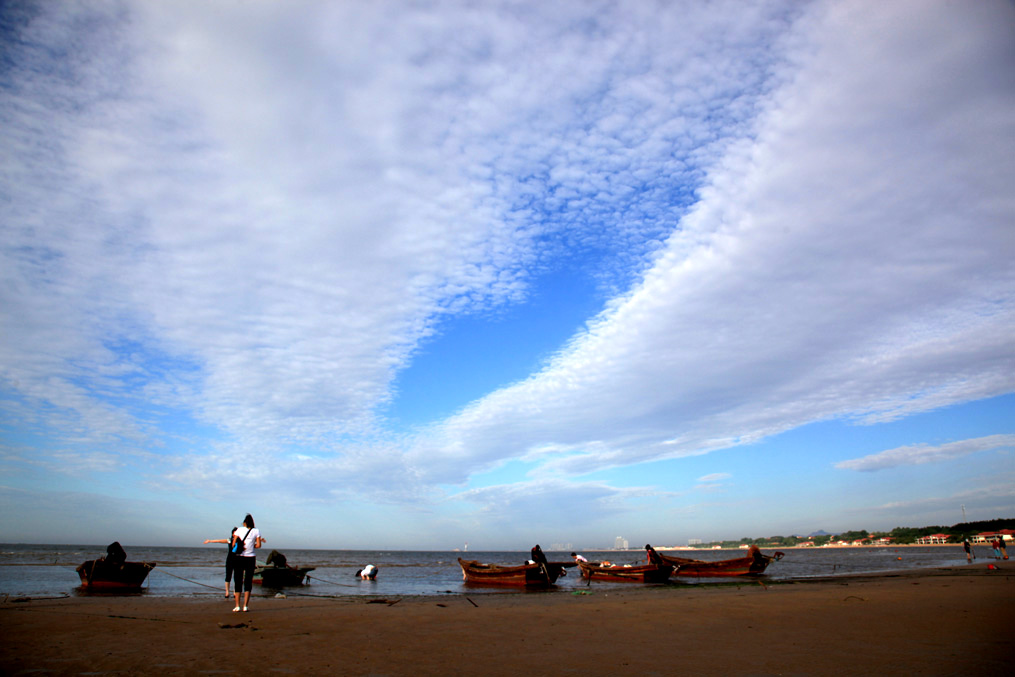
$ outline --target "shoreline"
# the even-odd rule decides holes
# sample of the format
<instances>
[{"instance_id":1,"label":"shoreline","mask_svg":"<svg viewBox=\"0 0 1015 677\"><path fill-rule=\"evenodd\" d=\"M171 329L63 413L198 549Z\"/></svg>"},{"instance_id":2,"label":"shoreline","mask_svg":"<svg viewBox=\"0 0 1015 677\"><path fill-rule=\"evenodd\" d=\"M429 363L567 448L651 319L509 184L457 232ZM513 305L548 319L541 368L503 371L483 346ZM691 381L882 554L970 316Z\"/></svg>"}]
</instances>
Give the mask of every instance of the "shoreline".
<instances>
[{"instance_id":1,"label":"shoreline","mask_svg":"<svg viewBox=\"0 0 1015 677\"><path fill-rule=\"evenodd\" d=\"M715 674L735 671L750 674L867 674L871 672L941 674L986 670L988 674L1007 674L1015 642L1010 626L1015 593L1015 563L1001 560L950 567L789 580L739 579L717 584L588 588L547 594L460 592L439 596L300 598L253 598L249 613L231 613L232 601L199 598L81 597L0 603L0 674L259 674L270 671L297 674L385 675L493 675L544 674L583 675L617 671L626 674Z\"/></svg>"}]
</instances>

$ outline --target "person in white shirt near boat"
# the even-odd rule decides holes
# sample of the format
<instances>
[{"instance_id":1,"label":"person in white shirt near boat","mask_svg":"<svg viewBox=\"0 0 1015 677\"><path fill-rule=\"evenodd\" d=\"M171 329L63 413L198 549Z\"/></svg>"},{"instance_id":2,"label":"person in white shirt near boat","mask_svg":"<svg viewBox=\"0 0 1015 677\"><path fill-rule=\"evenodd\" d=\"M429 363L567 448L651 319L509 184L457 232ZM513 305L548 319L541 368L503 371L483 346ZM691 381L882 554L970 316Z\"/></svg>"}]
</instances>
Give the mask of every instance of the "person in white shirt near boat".
<instances>
[{"instance_id":1,"label":"person in white shirt near boat","mask_svg":"<svg viewBox=\"0 0 1015 677\"><path fill-rule=\"evenodd\" d=\"M234 593L236 606L232 611L237 612L241 611L240 598L242 590L243 598L242 611L247 612L253 582L253 578L256 562L255 549L260 548L266 540L254 526L254 521L251 515L247 514L243 522L243 527L237 529L233 534L231 547L236 555L236 564L234 568Z\"/></svg>"}]
</instances>

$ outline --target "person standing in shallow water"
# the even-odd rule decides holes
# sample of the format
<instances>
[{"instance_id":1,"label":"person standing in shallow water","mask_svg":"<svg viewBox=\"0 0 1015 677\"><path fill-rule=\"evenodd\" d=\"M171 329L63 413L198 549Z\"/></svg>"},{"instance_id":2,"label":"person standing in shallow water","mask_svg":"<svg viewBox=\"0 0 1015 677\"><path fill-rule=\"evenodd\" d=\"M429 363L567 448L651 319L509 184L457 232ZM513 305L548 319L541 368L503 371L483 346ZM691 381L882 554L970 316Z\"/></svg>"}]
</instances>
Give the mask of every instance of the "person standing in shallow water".
<instances>
[{"instance_id":1,"label":"person standing in shallow water","mask_svg":"<svg viewBox=\"0 0 1015 677\"><path fill-rule=\"evenodd\" d=\"M218 543L227 544L227 555L225 565L225 598L229 599L230 593L230 583L233 577L233 571L235 564L235 557L232 551L231 542L235 533L237 528L233 527L231 535L228 539L206 539L203 544Z\"/></svg>"},{"instance_id":2,"label":"person standing in shallow water","mask_svg":"<svg viewBox=\"0 0 1015 677\"><path fill-rule=\"evenodd\" d=\"M234 532L230 546L231 550L238 544L240 545L234 568L234 594L236 606L232 611L237 612L241 611L240 598L242 590L243 598L242 611L247 612L252 587L254 571L256 563L255 549L260 548L266 540L255 527L253 517L249 513L244 517L243 526Z\"/></svg>"}]
</instances>

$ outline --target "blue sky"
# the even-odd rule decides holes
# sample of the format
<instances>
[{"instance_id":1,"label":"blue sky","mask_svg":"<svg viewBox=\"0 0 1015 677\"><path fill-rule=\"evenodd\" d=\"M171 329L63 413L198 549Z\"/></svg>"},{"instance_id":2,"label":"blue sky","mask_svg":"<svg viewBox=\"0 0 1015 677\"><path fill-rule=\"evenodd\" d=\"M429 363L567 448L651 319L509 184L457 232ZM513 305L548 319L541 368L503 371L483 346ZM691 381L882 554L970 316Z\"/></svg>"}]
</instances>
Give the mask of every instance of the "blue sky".
<instances>
[{"instance_id":1,"label":"blue sky","mask_svg":"<svg viewBox=\"0 0 1015 677\"><path fill-rule=\"evenodd\" d=\"M226 533L249 511L275 547L449 549L529 548L535 542L608 547L617 536L662 545L747 536L942 524L1015 516L1015 9L1009 2L794 2L323 2L277 3L186 2L4 3L0 12L0 541L188 545Z\"/></svg>"}]
</instances>

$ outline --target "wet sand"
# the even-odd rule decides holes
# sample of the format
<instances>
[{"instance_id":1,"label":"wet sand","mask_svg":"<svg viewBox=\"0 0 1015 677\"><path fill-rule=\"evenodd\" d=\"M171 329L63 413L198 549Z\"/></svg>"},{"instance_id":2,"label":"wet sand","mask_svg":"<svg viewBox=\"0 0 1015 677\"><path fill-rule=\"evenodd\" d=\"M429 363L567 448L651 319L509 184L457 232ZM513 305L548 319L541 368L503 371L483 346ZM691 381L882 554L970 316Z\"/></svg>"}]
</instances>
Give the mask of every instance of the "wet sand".
<instances>
[{"instance_id":1,"label":"wet sand","mask_svg":"<svg viewBox=\"0 0 1015 677\"><path fill-rule=\"evenodd\" d=\"M746 581L708 587L685 585L572 590L547 593L485 594L482 590L438 597L313 599L304 597L254 598L249 613L232 613L232 601L134 597L80 597L0 602L0 675L308 674L313 675L594 675L598 674L681 675L1010 674L1015 670L1015 561L981 561L968 566L775 584Z\"/></svg>"}]
</instances>

